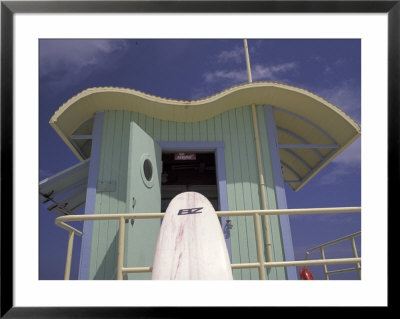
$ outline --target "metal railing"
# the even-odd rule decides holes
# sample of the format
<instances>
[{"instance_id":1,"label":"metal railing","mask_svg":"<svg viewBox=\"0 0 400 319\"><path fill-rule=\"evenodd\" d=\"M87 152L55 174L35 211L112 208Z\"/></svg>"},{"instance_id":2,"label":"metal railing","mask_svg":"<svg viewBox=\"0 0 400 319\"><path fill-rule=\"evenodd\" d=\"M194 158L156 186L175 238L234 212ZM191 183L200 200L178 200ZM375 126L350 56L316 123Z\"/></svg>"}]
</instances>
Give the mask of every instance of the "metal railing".
<instances>
[{"instance_id":1,"label":"metal railing","mask_svg":"<svg viewBox=\"0 0 400 319\"><path fill-rule=\"evenodd\" d=\"M356 249L355 237L361 236L361 232L357 232L352 234L342 237L332 241L319 245L307 250L305 260L308 260L310 253L314 251L319 250L321 254L321 258L324 260L326 259L325 254L325 248L333 245L343 241L350 240L351 242L354 258L358 258L357 247ZM355 262L356 266L353 268L340 269L328 271L326 263L324 266L324 275L326 280L329 280L329 275L334 274L346 272L357 271L359 279L361 279L361 267L360 262Z\"/></svg>"},{"instance_id":2,"label":"metal railing","mask_svg":"<svg viewBox=\"0 0 400 319\"><path fill-rule=\"evenodd\" d=\"M288 261L264 261L264 247L263 243L260 216L283 215L300 215L342 213L361 213L361 207L340 207L338 208L321 208L299 209L256 210L224 211L217 211L216 214L220 217L227 216L231 217L238 216L252 216L254 223L257 253L257 262L251 263L247 263L231 264L232 269L254 268L258 268L259 272L259 278L265 281L265 268L278 267L322 265L347 264L351 263L359 265L362 259L357 256L353 258L328 259L324 258L316 260ZM103 214L81 215L71 215L58 217L55 221L56 225L69 231L69 235L65 271L64 279L69 281L70 275L74 235L82 236L82 232L65 223L67 222L80 221L111 220L119 220L118 248L117 263L117 280L122 280L125 273L129 273L152 272L152 266L144 267L137 267L131 268L123 267L124 255L125 219L160 219L164 217L164 213L132 213L130 214Z\"/></svg>"}]
</instances>

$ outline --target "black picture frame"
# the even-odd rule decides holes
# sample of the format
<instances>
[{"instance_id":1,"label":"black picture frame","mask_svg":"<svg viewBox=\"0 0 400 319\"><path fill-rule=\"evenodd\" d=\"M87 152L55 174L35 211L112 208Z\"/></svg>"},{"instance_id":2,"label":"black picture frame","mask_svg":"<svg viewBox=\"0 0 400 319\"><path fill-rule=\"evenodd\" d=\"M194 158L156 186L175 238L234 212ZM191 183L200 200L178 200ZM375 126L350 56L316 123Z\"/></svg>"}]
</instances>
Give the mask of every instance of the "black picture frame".
<instances>
[{"instance_id":1,"label":"black picture frame","mask_svg":"<svg viewBox=\"0 0 400 319\"><path fill-rule=\"evenodd\" d=\"M9 318L107 318L160 317L173 318L186 315L194 316L193 310L188 308L140 308L89 307L85 308L77 307L29 307L14 307L13 298L13 191L13 54L13 21L15 13L104 13L137 12L185 13L196 12L216 13L231 12L240 12L255 13L259 12L282 13L388 13L388 105L389 109L388 126L389 134L388 147L388 187L389 191L388 196L389 211L395 204L395 184L398 180L399 148L398 150L399 139L400 71L400 1L1 1L1 189L1 275L0 279L1 289L0 317ZM212 309L212 315L226 315L226 308ZM387 304L390 305L390 297Z\"/></svg>"}]
</instances>

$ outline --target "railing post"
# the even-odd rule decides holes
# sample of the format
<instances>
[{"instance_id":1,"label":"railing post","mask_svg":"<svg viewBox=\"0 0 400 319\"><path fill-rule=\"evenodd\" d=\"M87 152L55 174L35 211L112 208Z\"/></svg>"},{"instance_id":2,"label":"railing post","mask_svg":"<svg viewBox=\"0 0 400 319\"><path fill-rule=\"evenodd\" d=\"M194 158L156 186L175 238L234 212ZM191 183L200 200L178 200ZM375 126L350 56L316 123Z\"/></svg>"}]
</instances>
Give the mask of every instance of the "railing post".
<instances>
[{"instance_id":1,"label":"railing post","mask_svg":"<svg viewBox=\"0 0 400 319\"><path fill-rule=\"evenodd\" d=\"M356 258L358 258L357 247L356 249L355 238L353 237L351 238L352 246L355 259ZM358 261L356 264L356 268L358 272L359 279L361 280L361 275L360 264Z\"/></svg>"},{"instance_id":2,"label":"railing post","mask_svg":"<svg viewBox=\"0 0 400 319\"><path fill-rule=\"evenodd\" d=\"M118 251L117 270L117 280L121 280L123 279L123 275L122 271L124 258L124 251L125 231L125 220L122 216L119 220L119 232L118 247Z\"/></svg>"},{"instance_id":3,"label":"railing post","mask_svg":"<svg viewBox=\"0 0 400 319\"><path fill-rule=\"evenodd\" d=\"M325 264L323 265L325 277L326 280L329 280L328 270L327 269L327 265ZM324 261L326 259L323 247L320 248L321 254L321 256Z\"/></svg>"},{"instance_id":4,"label":"railing post","mask_svg":"<svg viewBox=\"0 0 400 319\"><path fill-rule=\"evenodd\" d=\"M260 218L259 214L255 213L253 216L254 220L255 231L256 239L257 254L259 266L259 274L260 280L266 280L265 270L264 263L264 256L262 239L261 234Z\"/></svg>"},{"instance_id":5,"label":"railing post","mask_svg":"<svg viewBox=\"0 0 400 319\"><path fill-rule=\"evenodd\" d=\"M69 280L70 278L70 274L72 255L73 247L74 233L73 231L69 231L68 245L67 252L65 269L64 280Z\"/></svg>"}]
</instances>

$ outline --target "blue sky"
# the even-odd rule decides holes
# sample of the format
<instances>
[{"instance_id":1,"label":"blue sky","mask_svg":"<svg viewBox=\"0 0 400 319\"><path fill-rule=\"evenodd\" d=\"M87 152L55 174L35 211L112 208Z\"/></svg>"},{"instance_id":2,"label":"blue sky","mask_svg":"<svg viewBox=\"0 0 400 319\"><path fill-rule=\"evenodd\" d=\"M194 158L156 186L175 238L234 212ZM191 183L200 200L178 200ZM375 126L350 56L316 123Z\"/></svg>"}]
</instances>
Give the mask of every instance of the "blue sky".
<instances>
[{"instance_id":1,"label":"blue sky","mask_svg":"<svg viewBox=\"0 0 400 319\"><path fill-rule=\"evenodd\" d=\"M166 98L192 100L211 95L238 84L247 82L246 66L242 39L226 39L216 40L200 39L190 40L156 39L150 40L138 39L54 40L39 41L39 84L39 181L79 162L77 158L67 147L48 123L50 118L59 107L72 96L89 87L110 86L130 88ZM248 39L249 50L253 81L276 81L304 88L332 102L349 115L361 126L361 41L357 39L314 40L302 39ZM327 166L296 194L287 186L286 193L289 208L361 206L361 143L360 138ZM295 259L303 259L308 248L361 230L360 214L337 215L290 216ZM55 216L39 203L39 279L63 279L67 238L67 232L54 225ZM350 243L327 250L327 258L351 257ZM76 237L71 278L76 278L79 259L80 240ZM309 268L317 279L323 279L322 266ZM345 273L331 278L342 279L357 279L356 273ZM82 228L82 224L76 223L77 228Z\"/></svg>"}]
</instances>

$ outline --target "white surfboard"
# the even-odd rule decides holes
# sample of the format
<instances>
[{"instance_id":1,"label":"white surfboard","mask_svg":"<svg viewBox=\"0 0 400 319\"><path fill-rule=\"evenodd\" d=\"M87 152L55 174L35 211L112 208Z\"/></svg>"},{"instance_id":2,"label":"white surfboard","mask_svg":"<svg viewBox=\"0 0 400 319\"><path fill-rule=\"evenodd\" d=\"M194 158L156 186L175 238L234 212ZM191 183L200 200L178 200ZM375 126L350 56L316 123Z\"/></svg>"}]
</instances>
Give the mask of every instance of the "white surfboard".
<instances>
[{"instance_id":1,"label":"white surfboard","mask_svg":"<svg viewBox=\"0 0 400 319\"><path fill-rule=\"evenodd\" d=\"M156 248L152 272L152 280L232 280L232 271L227 248L220 223L213 207L206 197L196 192L186 192L178 195L170 202L161 226Z\"/></svg>"}]
</instances>

